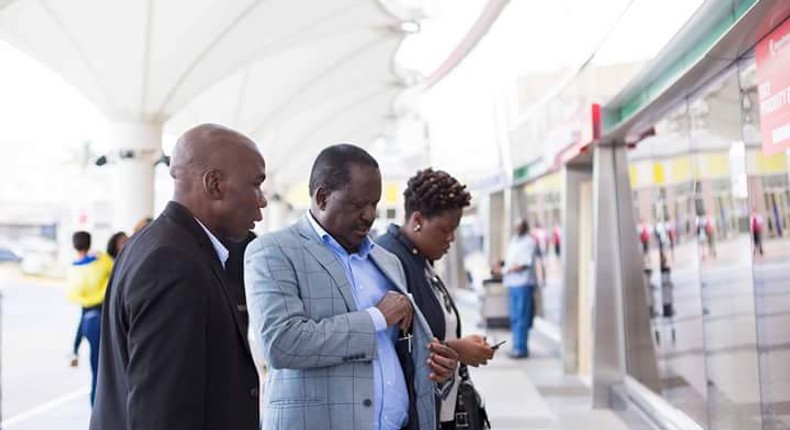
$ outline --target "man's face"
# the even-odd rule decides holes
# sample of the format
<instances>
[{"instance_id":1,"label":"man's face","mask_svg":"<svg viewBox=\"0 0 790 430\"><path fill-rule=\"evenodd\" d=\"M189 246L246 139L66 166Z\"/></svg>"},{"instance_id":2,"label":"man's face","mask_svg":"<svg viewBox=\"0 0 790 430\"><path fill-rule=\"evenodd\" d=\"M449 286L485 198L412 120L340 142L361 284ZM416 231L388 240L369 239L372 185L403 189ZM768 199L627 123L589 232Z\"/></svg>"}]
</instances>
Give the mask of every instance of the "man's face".
<instances>
[{"instance_id":1,"label":"man's face","mask_svg":"<svg viewBox=\"0 0 790 430\"><path fill-rule=\"evenodd\" d=\"M245 238L248 232L254 228L254 223L262 219L261 210L267 206L267 201L261 188L266 176L265 171L265 163L261 155L255 150L251 149L237 158L237 162L233 169L226 169L220 210L218 211L220 216L219 228L224 230L219 234L233 240L241 240Z\"/></svg>"},{"instance_id":2,"label":"man's face","mask_svg":"<svg viewBox=\"0 0 790 430\"><path fill-rule=\"evenodd\" d=\"M323 228L337 240L347 251L355 252L368 235L376 216L376 207L380 199L382 190L380 173L377 168L361 165L351 165L349 173L350 181L346 186L334 191L328 192L322 188L318 189L314 197L316 209L313 213Z\"/></svg>"}]
</instances>

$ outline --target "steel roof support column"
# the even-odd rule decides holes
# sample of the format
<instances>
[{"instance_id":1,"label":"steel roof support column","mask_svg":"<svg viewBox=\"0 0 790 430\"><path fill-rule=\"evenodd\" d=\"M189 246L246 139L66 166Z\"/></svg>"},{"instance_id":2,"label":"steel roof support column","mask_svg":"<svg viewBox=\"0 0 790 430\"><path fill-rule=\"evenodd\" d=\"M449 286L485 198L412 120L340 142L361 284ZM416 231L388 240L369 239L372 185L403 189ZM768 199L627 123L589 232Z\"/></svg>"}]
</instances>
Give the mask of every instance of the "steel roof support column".
<instances>
[{"instance_id":1,"label":"steel roof support column","mask_svg":"<svg viewBox=\"0 0 790 430\"><path fill-rule=\"evenodd\" d=\"M593 386L593 407L604 408L610 406L610 391L613 386L623 384L627 373L650 388L658 388L657 365L650 330L643 266L638 246L638 240L628 173L626 154L627 148L623 145L597 145L594 150L593 183L594 244L595 274L594 279L593 350L592 380Z\"/></svg>"}]
</instances>

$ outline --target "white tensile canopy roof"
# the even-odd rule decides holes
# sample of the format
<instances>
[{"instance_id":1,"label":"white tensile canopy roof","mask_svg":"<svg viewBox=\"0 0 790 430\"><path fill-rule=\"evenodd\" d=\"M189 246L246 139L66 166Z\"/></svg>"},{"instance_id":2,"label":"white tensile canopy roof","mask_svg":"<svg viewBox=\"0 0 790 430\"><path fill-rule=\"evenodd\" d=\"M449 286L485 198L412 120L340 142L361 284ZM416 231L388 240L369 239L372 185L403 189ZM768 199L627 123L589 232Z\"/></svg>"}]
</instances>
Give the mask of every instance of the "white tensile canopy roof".
<instances>
[{"instance_id":1,"label":"white tensile canopy roof","mask_svg":"<svg viewBox=\"0 0 790 430\"><path fill-rule=\"evenodd\" d=\"M382 134L391 115L392 101L404 85L392 74L391 59L401 39L387 29L372 30L357 27L274 54L243 68L210 88L191 102L168 123L168 131L176 134L196 123L216 121L249 133L259 144L267 160L267 169L280 185L306 179L310 164L322 146L341 142L350 142L366 145Z\"/></svg>"},{"instance_id":2,"label":"white tensile canopy roof","mask_svg":"<svg viewBox=\"0 0 790 430\"><path fill-rule=\"evenodd\" d=\"M270 169L281 184L300 179L320 146L345 141L366 145L381 133L391 115L392 101L403 86L392 65L392 58L404 35L400 24L407 16L396 16L376 0L137 0L0 0L0 35L62 75L113 120L147 123L166 123L167 132L179 133L193 124L208 121L221 123L244 131L260 143Z\"/></svg>"}]
</instances>

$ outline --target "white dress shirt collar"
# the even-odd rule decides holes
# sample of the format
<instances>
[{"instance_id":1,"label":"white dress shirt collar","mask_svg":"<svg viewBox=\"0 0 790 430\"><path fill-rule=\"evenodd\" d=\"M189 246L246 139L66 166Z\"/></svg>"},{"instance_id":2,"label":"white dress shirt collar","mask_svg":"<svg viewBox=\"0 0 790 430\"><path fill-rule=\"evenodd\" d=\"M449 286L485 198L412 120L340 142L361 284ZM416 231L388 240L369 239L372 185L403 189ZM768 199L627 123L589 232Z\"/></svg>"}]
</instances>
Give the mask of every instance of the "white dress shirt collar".
<instances>
[{"instance_id":1,"label":"white dress shirt collar","mask_svg":"<svg viewBox=\"0 0 790 430\"><path fill-rule=\"evenodd\" d=\"M229 251L209 229L202 223L196 217L195 219L200 226L201 226L208 236L211 243L220 261L224 270L227 259L229 258Z\"/></svg>"}]
</instances>

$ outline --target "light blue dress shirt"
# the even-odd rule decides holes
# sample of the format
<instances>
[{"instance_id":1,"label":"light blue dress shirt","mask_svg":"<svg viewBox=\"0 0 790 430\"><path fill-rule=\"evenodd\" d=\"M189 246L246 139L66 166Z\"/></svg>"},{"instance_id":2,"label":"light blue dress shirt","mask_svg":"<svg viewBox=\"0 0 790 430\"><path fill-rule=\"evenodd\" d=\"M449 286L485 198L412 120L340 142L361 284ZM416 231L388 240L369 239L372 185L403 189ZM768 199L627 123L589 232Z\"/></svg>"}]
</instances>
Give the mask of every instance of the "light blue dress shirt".
<instances>
[{"instance_id":1,"label":"light blue dress shirt","mask_svg":"<svg viewBox=\"0 0 790 430\"><path fill-rule=\"evenodd\" d=\"M387 327L386 320L381 312L375 306L387 292L395 289L369 257L371 249L376 245L367 237L356 253L350 254L329 234L317 222L309 211L306 216L325 246L333 252L341 262L350 285L357 308L368 312L372 317L376 330L377 357L373 359L374 375L374 430L399 430L408 422L409 398L404 375L395 348L398 334L397 326Z\"/></svg>"},{"instance_id":2,"label":"light blue dress shirt","mask_svg":"<svg viewBox=\"0 0 790 430\"><path fill-rule=\"evenodd\" d=\"M537 285L537 281L535 269L535 260L541 256L540 248L535 238L531 234L526 234L522 236L517 236L510 239L506 252L504 271L506 272L512 268L520 266L526 266L526 269L512 273L506 273L503 278L504 285L508 287L521 287L529 285L533 286Z\"/></svg>"}]
</instances>

